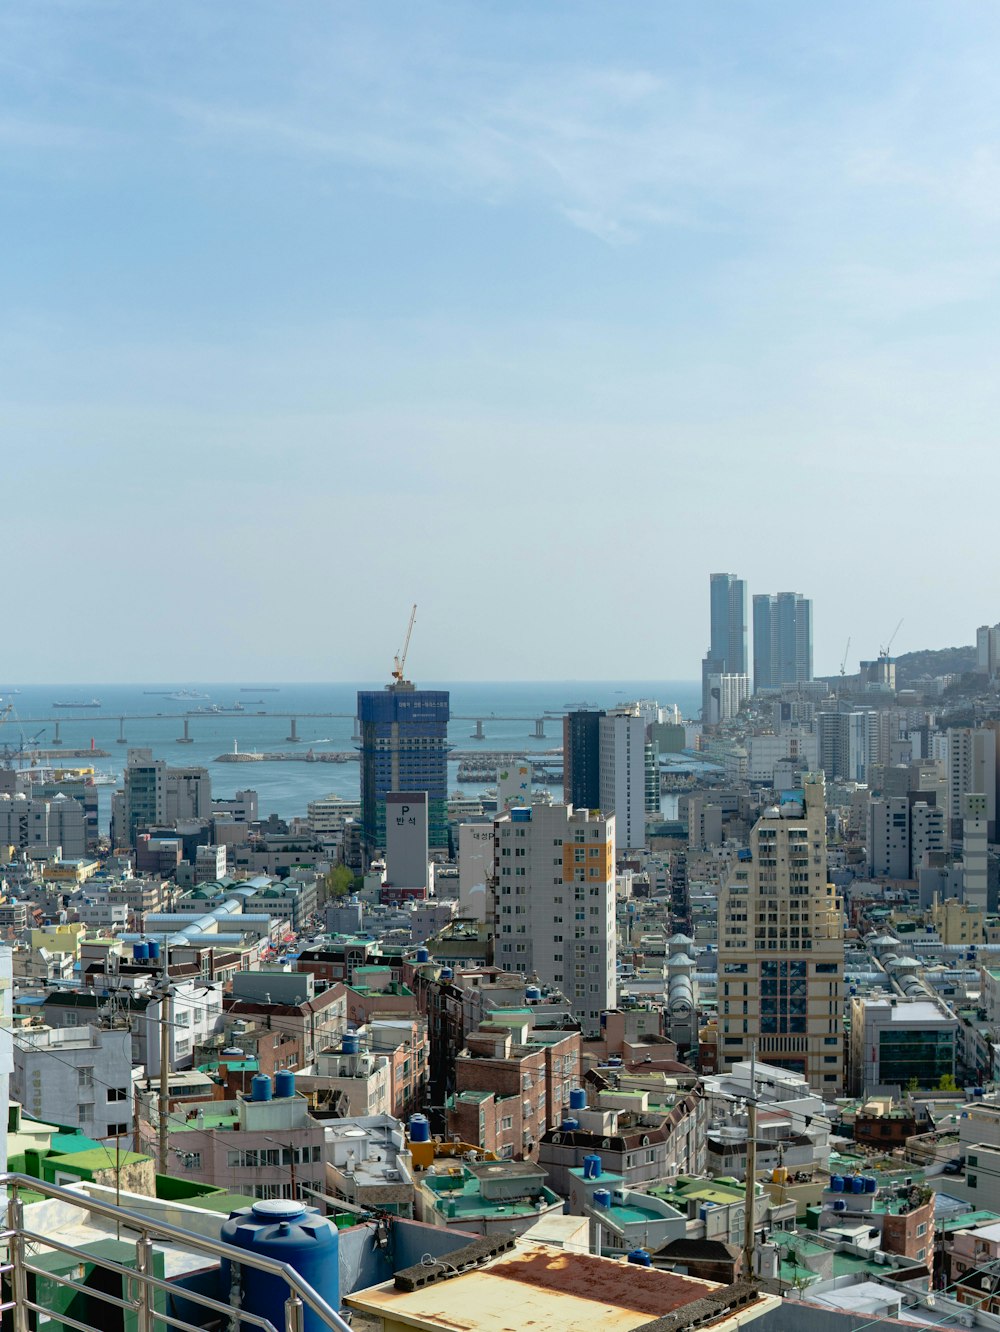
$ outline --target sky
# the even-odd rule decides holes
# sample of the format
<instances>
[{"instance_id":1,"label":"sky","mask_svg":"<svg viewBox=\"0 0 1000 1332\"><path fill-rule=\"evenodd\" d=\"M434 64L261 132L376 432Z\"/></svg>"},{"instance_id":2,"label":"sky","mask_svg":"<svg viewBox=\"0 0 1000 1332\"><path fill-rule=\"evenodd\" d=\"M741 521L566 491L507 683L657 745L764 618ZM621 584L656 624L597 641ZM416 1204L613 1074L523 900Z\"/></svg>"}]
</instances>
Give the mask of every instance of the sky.
<instances>
[{"instance_id":1,"label":"sky","mask_svg":"<svg viewBox=\"0 0 1000 1332\"><path fill-rule=\"evenodd\" d=\"M0 8L0 511L7 553L2 654L5 681L350 680L386 677L415 601L419 605L407 672L421 679L694 679L708 641L708 573L737 571L755 592L797 591L813 598L816 673L875 654L902 617L894 651L974 642L976 625L1000 620L1000 562L994 556L1000 361L1000 7L990 3L842 0L835 4L589 0L286 0L28 0Z\"/></svg>"}]
</instances>

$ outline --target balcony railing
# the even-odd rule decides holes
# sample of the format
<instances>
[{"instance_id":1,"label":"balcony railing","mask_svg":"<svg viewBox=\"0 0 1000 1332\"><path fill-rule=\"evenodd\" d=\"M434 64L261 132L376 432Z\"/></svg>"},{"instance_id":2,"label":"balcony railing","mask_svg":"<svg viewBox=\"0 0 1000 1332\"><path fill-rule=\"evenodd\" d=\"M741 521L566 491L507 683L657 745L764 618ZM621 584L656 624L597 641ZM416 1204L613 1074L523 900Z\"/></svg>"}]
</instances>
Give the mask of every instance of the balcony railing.
<instances>
[{"instance_id":1,"label":"balcony railing","mask_svg":"<svg viewBox=\"0 0 1000 1332\"><path fill-rule=\"evenodd\" d=\"M251 1329L255 1332L304 1332L305 1309L310 1309L331 1332L351 1332L350 1325L289 1265L102 1201L85 1194L19 1174L0 1174L0 1188L8 1191L7 1224L0 1236L7 1253L0 1265L5 1284L0 1312L11 1317L13 1332L30 1332L36 1320L54 1320L75 1332L100 1332L96 1327L31 1299L29 1277L43 1277L49 1285L58 1285L134 1315L137 1332L204 1332L204 1328ZM177 1244L215 1260L229 1260L235 1273L247 1267L282 1280L287 1288L283 1328L277 1328L269 1319L240 1306L240 1280L234 1280L229 1304L153 1275L153 1256L155 1240ZM135 1234L135 1268L94 1253L90 1245L85 1251L56 1236L37 1233L26 1226L24 1192L72 1205L84 1217L100 1216L113 1223L119 1236L130 1241ZM121 1298L38 1264L38 1249L65 1254L117 1278L127 1298ZM186 1306L197 1305L205 1312L202 1323L191 1323L157 1307L157 1295L176 1298Z\"/></svg>"}]
</instances>

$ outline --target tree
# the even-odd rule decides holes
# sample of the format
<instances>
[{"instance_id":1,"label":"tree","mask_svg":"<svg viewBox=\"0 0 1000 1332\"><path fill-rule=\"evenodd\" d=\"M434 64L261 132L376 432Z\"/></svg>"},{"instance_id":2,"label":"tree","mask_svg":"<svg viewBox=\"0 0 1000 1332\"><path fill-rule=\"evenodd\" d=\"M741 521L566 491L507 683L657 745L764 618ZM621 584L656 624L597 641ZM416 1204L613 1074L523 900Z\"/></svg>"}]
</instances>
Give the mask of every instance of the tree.
<instances>
[{"instance_id":1,"label":"tree","mask_svg":"<svg viewBox=\"0 0 1000 1332\"><path fill-rule=\"evenodd\" d=\"M942 1091L954 1091L958 1090L956 1079L951 1073L945 1073L940 1079L937 1085L937 1090Z\"/></svg>"},{"instance_id":2,"label":"tree","mask_svg":"<svg viewBox=\"0 0 1000 1332\"><path fill-rule=\"evenodd\" d=\"M329 898L339 899L347 895L353 889L355 880L353 874L349 868L341 863L333 867L325 877L325 885L326 893Z\"/></svg>"}]
</instances>

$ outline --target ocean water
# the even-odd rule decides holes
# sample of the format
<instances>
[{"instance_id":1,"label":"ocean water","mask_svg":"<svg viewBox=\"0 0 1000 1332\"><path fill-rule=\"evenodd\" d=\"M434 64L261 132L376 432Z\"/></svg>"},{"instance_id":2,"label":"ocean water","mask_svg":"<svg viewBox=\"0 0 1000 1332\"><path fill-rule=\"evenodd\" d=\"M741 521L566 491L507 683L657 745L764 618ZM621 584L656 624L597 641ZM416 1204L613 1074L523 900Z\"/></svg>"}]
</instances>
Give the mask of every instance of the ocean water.
<instances>
[{"instance_id":1,"label":"ocean water","mask_svg":"<svg viewBox=\"0 0 1000 1332\"><path fill-rule=\"evenodd\" d=\"M315 753L355 751L354 722L357 689L380 688L382 684L286 684L257 687L243 684L28 685L0 681L0 714L9 703L14 709L0 725L0 743L16 749L24 739L31 748L52 749L57 721L63 750L96 748L110 755L91 760L98 770L121 777L129 747L145 747L172 765L204 766L210 771L214 795L225 797L247 787L258 791L261 814L304 815L309 801L330 793L357 799L359 788L359 763L280 762L220 763L218 757L238 746L241 751ZM547 718L544 738L536 738L533 720L584 703L608 708L639 698L657 700L662 707L676 703L684 716L695 716L700 706L700 683L688 681L458 683L419 681L419 687L450 690L452 718L448 739L454 750L542 752L561 745L561 718ZM102 707L84 710L53 709L55 701L78 702L98 699ZM449 789L474 794L479 788L457 786L457 760L449 765ZM109 817L112 786L101 787L102 827ZM184 688L205 697L177 701L164 695ZM476 717L484 720L485 740L472 739ZM243 712L195 712L214 706L230 708L241 703ZM290 743L290 715L296 718L298 744ZM180 744L186 713L191 744ZM65 766L79 766L90 760L65 757Z\"/></svg>"}]
</instances>

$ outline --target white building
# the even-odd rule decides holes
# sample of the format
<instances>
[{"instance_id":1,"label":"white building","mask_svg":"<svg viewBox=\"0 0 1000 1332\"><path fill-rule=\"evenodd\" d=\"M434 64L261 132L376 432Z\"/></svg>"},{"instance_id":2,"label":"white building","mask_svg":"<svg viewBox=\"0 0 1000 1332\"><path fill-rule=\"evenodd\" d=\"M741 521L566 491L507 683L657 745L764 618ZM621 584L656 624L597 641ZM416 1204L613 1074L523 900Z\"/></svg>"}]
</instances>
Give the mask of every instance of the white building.
<instances>
[{"instance_id":1,"label":"white building","mask_svg":"<svg viewBox=\"0 0 1000 1332\"><path fill-rule=\"evenodd\" d=\"M622 849L642 849L645 845L645 744L646 726L642 716L627 710L615 710L601 717L599 733L599 773L600 807L604 815L615 817L617 846Z\"/></svg>"},{"instance_id":2,"label":"white building","mask_svg":"<svg viewBox=\"0 0 1000 1332\"><path fill-rule=\"evenodd\" d=\"M712 673L707 676L708 715L704 720L712 726L737 716L752 692L750 678L747 674L720 673Z\"/></svg>"},{"instance_id":3,"label":"white building","mask_svg":"<svg viewBox=\"0 0 1000 1332\"><path fill-rule=\"evenodd\" d=\"M417 889L426 894L429 875L429 811L427 791L388 792L385 799L386 839L386 885L395 889Z\"/></svg>"},{"instance_id":4,"label":"white building","mask_svg":"<svg viewBox=\"0 0 1000 1332\"><path fill-rule=\"evenodd\" d=\"M86 817L84 806L77 800L61 794L51 799L35 799L22 794L0 796L0 845L10 845L22 850L62 849L62 859L67 860L84 858L86 854Z\"/></svg>"},{"instance_id":5,"label":"white building","mask_svg":"<svg viewBox=\"0 0 1000 1332\"><path fill-rule=\"evenodd\" d=\"M615 820L561 804L515 809L495 823L495 956L498 965L561 988L587 1033L599 1033L601 1012L615 1006L616 923L615 914Z\"/></svg>"},{"instance_id":6,"label":"white building","mask_svg":"<svg viewBox=\"0 0 1000 1332\"><path fill-rule=\"evenodd\" d=\"M460 823L459 830L458 864L459 870L459 898L460 914L485 922L490 911L489 886L493 871L494 851L494 830L492 822Z\"/></svg>"},{"instance_id":7,"label":"white building","mask_svg":"<svg viewBox=\"0 0 1000 1332\"><path fill-rule=\"evenodd\" d=\"M122 1150L131 1149L133 1129L132 1046L130 1033L125 1025L112 1029L90 1025L57 1029L48 1027L26 1028L15 1033L13 1054L14 1070L11 1082L11 1095L33 1116L44 1121L76 1126L95 1139L122 1138Z\"/></svg>"},{"instance_id":8,"label":"white building","mask_svg":"<svg viewBox=\"0 0 1000 1332\"><path fill-rule=\"evenodd\" d=\"M765 734L751 736L748 741L748 762L747 777L749 781L773 784L775 780L775 766L789 759L802 771L813 771L819 768L819 737L807 727L782 727L779 735Z\"/></svg>"},{"instance_id":9,"label":"white building","mask_svg":"<svg viewBox=\"0 0 1000 1332\"><path fill-rule=\"evenodd\" d=\"M987 797L980 793L970 793L963 796L962 807L964 890L963 899L966 905L977 907L985 912L987 908L988 880L988 836Z\"/></svg>"},{"instance_id":10,"label":"white building","mask_svg":"<svg viewBox=\"0 0 1000 1332\"><path fill-rule=\"evenodd\" d=\"M924 857L928 852L944 852L947 823L944 809L921 801L915 801L910 810L911 860L911 876L915 877L919 869L924 863Z\"/></svg>"}]
</instances>

